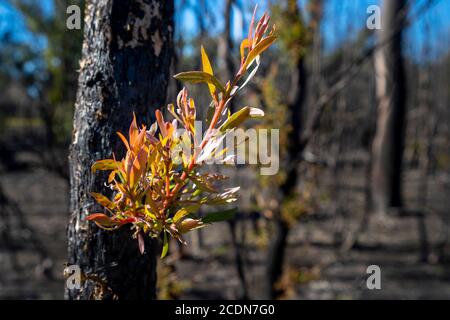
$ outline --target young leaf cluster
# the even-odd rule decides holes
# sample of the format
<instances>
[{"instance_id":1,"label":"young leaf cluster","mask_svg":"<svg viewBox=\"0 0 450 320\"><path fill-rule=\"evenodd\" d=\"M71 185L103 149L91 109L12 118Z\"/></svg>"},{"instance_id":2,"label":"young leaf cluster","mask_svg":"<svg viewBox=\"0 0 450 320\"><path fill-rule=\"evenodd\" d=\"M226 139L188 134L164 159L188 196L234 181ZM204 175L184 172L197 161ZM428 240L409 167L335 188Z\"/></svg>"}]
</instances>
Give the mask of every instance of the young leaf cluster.
<instances>
[{"instance_id":1,"label":"young leaf cluster","mask_svg":"<svg viewBox=\"0 0 450 320\"><path fill-rule=\"evenodd\" d=\"M207 127L206 132L199 137L195 123L197 119L197 106L184 87L178 95L176 105L169 104L167 108L171 119L166 119L160 109L155 112L156 121L148 128L143 124L140 128L134 115L128 133L128 139L123 133L117 133L126 148L126 156L120 160L115 158L99 160L92 165L92 171L105 170L110 172L107 183L115 191L112 199L98 193L92 193L93 198L104 208L104 212L90 214L87 219L96 223L99 227L109 230L114 230L125 225L131 225L141 253L145 251L143 238L146 234L151 237L161 237L163 241L162 257L166 256L168 249L168 240L170 236L184 243L183 234L211 223L232 217L235 211L231 209L206 215L200 218L197 214L201 206L219 206L228 205L236 200L239 187L223 189L218 184L227 177L202 169L207 161L222 156L226 150L221 147L221 142L228 133L249 118L264 116L263 111L256 108L245 107L232 114L228 111L227 106L233 98L248 82L254 75L260 63L260 56L275 40L274 29L268 32L270 17L265 13L254 27L255 8L248 36L240 45L240 67L235 77L224 84L215 76L206 51L201 47L202 71L181 72L173 77L184 82L207 84L212 99L206 118L201 120ZM223 162L229 162L233 158L227 157Z\"/></svg>"}]
</instances>

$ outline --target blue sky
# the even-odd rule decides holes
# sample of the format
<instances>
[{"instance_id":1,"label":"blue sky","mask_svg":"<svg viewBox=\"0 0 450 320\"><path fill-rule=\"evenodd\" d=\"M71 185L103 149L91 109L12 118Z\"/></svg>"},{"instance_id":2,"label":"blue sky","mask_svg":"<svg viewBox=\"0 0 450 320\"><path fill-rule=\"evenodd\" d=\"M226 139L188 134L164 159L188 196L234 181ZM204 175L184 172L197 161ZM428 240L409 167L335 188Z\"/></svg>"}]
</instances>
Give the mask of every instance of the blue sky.
<instances>
[{"instance_id":1,"label":"blue sky","mask_svg":"<svg viewBox=\"0 0 450 320\"><path fill-rule=\"evenodd\" d=\"M406 32L406 38L405 53L420 58L424 45L428 45L436 56L448 51L450 42L450 0L438 0L437 4L424 14L422 14ZM323 21L323 33L325 49L331 50L337 47L343 40L355 37L358 31L365 26L368 15L365 10L371 5L381 5L383 1L379 0L324 0L325 6L325 15ZM247 0L238 0L238 3L243 3L246 10L244 17L236 7L232 10L234 14L233 35L236 39L241 39L243 27L246 29L251 17L252 8L258 2L260 15L267 6L267 1ZM198 27L192 8L198 3L194 0L187 1L189 5L177 15L176 19L184 33L188 38L197 35ZM218 34L223 27L222 13L224 9L224 1L206 0L210 14L216 17L217 24L209 26L208 30ZM410 0L412 5L411 14L415 16L426 0ZM299 4L302 8L308 0L299 0ZM176 0L178 7L182 1Z\"/></svg>"},{"instance_id":2,"label":"blue sky","mask_svg":"<svg viewBox=\"0 0 450 320\"><path fill-rule=\"evenodd\" d=\"M435 56L447 51L450 40L450 0L437 0L438 4L424 14L407 30L406 39L405 53L420 58L424 45L428 45ZM325 49L329 50L337 47L343 40L354 37L359 29L364 27L367 16L366 10L368 6L373 4L380 5L382 0L325 0L325 14L323 22L323 32ZM38 50L45 46L45 39L33 37L27 30L24 20L21 16L13 7L8 0L0 0L0 36L9 30L15 41L31 43ZM189 39L195 36L199 30L197 20L193 9L199 2L195 0L185 0L186 5L181 8L182 0L176 0L176 16L177 30L183 30L183 36ZM233 38L241 39L251 17L251 12L255 2L259 3L259 13L261 14L267 6L267 1L245 0L237 0L238 4L246 9L243 16L236 6L233 11ZM224 1L216 0L206 0L208 15L206 22L208 31L212 34L219 34L223 27L224 23L223 19ZM29 0L39 2L46 13L51 14L53 10L53 0ZM426 0L411 0L413 14ZM299 0L299 4L303 7L307 0Z\"/></svg>"}]
</instances>

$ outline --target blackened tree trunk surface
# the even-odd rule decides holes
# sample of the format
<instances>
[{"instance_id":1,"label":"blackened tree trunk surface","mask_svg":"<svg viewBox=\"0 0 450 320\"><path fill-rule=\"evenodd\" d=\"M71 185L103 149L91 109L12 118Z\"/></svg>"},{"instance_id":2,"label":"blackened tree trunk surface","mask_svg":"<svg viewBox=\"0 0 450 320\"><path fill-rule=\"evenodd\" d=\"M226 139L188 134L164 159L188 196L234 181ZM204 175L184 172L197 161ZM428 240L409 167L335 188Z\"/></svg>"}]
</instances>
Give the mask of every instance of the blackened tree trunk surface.
<instances>
[{"instance_id":1,"label":"blackened tree trunk surface","mask_svg":"<svg viewBox=\"0 0 450 320\"><path fill-rule=\"evenodd\" d=\"M66 295L69 299L155 299L157 243L146 239L146 251L144 255L140 255L136 239L131 238L132 232L127 226L113 232L102 230L92 223L85 220L87 214L103 211L89 194L93 191L109 194L105 186L106 174L91 173L90 168L95 160L110 158L113 152L118 156L123 156L125 151L116 135L116 131L127 132L134 111L139 123L151 124L154 109L162 107L165 102L171 56L171 50L173 23L173 1L143 0L130 1L114 0L91 0L86 3L84 40L80 65L79 85L75 109L73 139L70 153L71 205L71 215L68 227L68 265L76 264L81 268L83 281L80 289L67 290Z\"/></svg>"},{"instance_id":2,"label":"blackened tree trunk surface","mask_svg":"<svg viewBox=\"0 0 450 320\"><path fill-rule=\"evenodd\" d=\"M402 32L400 31L382 48L376 52L374 57L376 80L376 90L378 102L378 110L376 131L372 147L371 191L373 210L379 213L386 213L389 207L398 207L402 206L401 187L401 169L404 144L405 110L405 81L402 54ZM382 16L382 28L379 32L380 42L387 41L392 35L393 30L399 29L403 24L403 12L405 0L391 1L384 0Z\"/></svg>"}]
</instances>

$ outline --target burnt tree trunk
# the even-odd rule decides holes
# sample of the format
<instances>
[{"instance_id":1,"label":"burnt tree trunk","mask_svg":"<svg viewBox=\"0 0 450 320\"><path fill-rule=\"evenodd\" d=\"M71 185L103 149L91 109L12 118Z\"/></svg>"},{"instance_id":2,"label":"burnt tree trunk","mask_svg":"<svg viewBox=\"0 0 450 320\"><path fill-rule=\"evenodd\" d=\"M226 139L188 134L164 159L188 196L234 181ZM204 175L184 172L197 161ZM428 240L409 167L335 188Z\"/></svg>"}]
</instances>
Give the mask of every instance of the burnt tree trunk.
<instances>
[{"instance_id":1,"label":"burnt tree trunk","mask_svg":"<svg viewBox=\"0 0 450 320\"><path fill-rule=\"evenodd\" d=\"M389 41L386 45L376 52L374 57L376 80L376 90L378 102L378 110L376 131L372 147L371 189L372 203L374 211L380 213L386 213L390 207L398 207L402 206L401 187L401 170L404 145L405 109L405 81L402 54L402 33L400 28L403 24L402 12L405 4L404 0L384 1L382 27L379 34L380 42ZM392 33L396 30L400 30L393 38Z\"/></svg>"},{"instance_id":2,"label":"burnt tree trunk","mask_svg":"<svg viewBox=\"0 0 450 320\"><path fill-rule=\"evenodd\" d=\"M309 123L314 119L314 114L308 117L308 121L302 121L302 117L307 113L305 109L307 105L307 89L310 80L308 72L305 65L305 55L301 54L297 58L296 64L291 74L291 86L288 98L289 121L288 125L293 129L289 131L287 151L284 161L286 164L286 179L280 188L283 199L293 199L296 195L296 190L299 179L298 167L300 163L302 153L307 146L308 140L304 138L305 133L308 128L313 126ZM272 239L269 246L266 269L266 280L264 291L265 298L270 299L274 299L280 297L284 291L279 285L283 275L283 268L290 227L288 223L282 215L281 208L274 216L274 229ZM315 36L317 42L320 35L320 22L322 18L322 0L311 0L308 2L311 19L308 27ZM302 14L295 0L287 0L288 14L298 16L299 21L303 21ZM309 49L310 45L306 43L303 45ZM318 78L312 80L318 81Z\"/></svg>"},{"instance_id":3,"label":"burnt tree trunk","mask_svg":"<svg viewBox=\"0 0 450 320\"><path fill-rule=\"evenodd\" d=\"M287 105L290 113L289 124L293 129L290 131L288 139L289 143L285 161L287 165L286 172L286 180L280 187L283 199L287 199L295 195L298 179L298 170L299 158L305 147L301 145L300 134L302 125L301 116L303 112L306 97L307 75L303 58L300 58L293 74L294 79L292 92L294 92L292 102ZM278 284L281 279L283 273L284 257L287 241L288 234L290 229L288 224L282 216L281 210L274 215L274 227L272 239L269 246L266 270L267 275L265 289L265 298L270 299L274 299L282 294L282 290L277 288Z\"/></svg>"},{"instance_id":4,"label":"burnt tree trunk","mask_svg":"<svg viewBox=\"0 0 450 320\"><path fill-rule=\"evenodd\" d=\"M91 0L86 3L84 40L80 65L79 85L75 109L73 139L70 152L70 202L71 214L68 229L68 265L77 265L81 268L82 280L80 289L67 290L66 297L70 299L151 299L155 298L157 244L153 241L146 239L146 254L140 255L136 239L131 238L132 232L127 226L113 232L101 230L94 224L85 220L86 215L102 210L90 195L92 191L107 193L107 189L104 185L106 174L91 174L90 168L95 160L111 158L113 152L120 157L124 155L124 149L116 136L116 131L126 132L132 119L132 113L135 112L138 122L150 124L154 109L162 106L165 102L171 56L171 48L173 24L173 1L142 0L138 1Z\"/></svg>"}]
</instances>

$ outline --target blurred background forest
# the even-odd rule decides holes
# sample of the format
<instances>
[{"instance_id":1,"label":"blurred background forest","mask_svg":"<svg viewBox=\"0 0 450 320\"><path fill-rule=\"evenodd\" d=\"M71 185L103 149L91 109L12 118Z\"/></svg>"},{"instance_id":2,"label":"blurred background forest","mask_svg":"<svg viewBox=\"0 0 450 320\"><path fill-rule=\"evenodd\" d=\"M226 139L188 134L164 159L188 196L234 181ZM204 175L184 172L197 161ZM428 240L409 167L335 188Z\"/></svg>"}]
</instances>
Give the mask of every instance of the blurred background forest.
<instances>
[{"instance_id":1,"label":"blurred background forest","mask_svg":"<svg viewBox=\"0 0 450 320\"><path fill-rule=\"evenodd\" d=\"M255 81L247 87L237 104L261 106L268 115L254 126L280 129L281 168L277 175L262 177L255 166L242 166L226 171L242 189L238 215L233 219L190 234L187 247L179 249L176 243L171 244L170 254L158 265L158 298L231 299L251 298L319 299L404 298L409 299L450 298L450 131L450 0L407 0L404 9L394 13L403 22L397 26L383 21L389 10L382 12L383 31L366 28L367 8L373 4L382 6L382 0L282 0L259 2L259 12L268 11L277 27L278 42L266 55ZM69 217L69 178L67 158L71 135L83 36L82 30L68 30L66 8L73 3L84 8L83 0L0 0L0 299L62 299L64 295L63 269L67 260L66 228ZM175 27L171 74L200 68L200 43L204 46L221 78L229 79L239 65L239 41L246 36L255 1L231 0L175 0ZM382 290L368 290L366 286L366 267L374 264L381 267ZM390 68L401 70L388 79L383 92L383 80L376 77L384 60ZM398 104L392 123L383 121L383 100ZM378 157L377 141L393 147L388 152L393 165ZM198 105L208 105L207 90L191 88ZM166 101L174 101L181 84L171 79ZM384 184L376 179L383 176L395 182ZM387 127L387 136L376 136ZM383 59L383 52L395 59Z\"/></svg>"}]
</instances>

